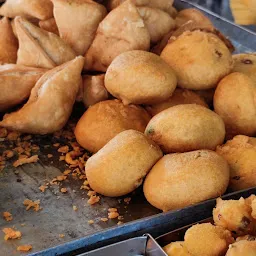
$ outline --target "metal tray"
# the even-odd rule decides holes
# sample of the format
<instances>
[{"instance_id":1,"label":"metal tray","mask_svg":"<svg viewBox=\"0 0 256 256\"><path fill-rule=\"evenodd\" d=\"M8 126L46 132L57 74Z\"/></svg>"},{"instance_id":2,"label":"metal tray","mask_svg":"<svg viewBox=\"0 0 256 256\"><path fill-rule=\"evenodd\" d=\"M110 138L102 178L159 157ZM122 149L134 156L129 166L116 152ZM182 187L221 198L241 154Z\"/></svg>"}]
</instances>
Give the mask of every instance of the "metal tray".
<instances>
[{"instance_id":1,"label":"metal tray","mask_svg":"<svg viewBox=\"0 0 256 256\"><path fill-rule=\"evenodd\" d=\"M0 175L0 212L9 211L13 214L14 220L8 224L0 217L0 229L14 226L23 233L22 240L6 241L0 238L0 255L19 255L15 248L22 244L32 244L34 255L67 255L75 255L80 251L88 251L105 245L149 232L156 236L168 231L191 223L191 220L197 221L208 216L210 211L204 210L206 206L213 206L215 202L209 201L204 205L200 203L197 207L180 210L173 213L162 214L145 200L141 188L137 190L131 195L132 199L129 205L119 198L113 198L101 197L100 203L92 207L86 204L87 198L86 194L80 190L81 182L77 181L71 181L63 183L69 192L65 195L60 193L58 188L47 189L45 193L41 193L38 188L42 184L62 173L66 168L65 164L59 161L59 156L56 152L56 148L47 148L43 146L59 142L63 145L69 144L67 140L54 138L50 136L33 136L32 140L40 146L39 162L35 164L25 165L14 169L9 162L7 168ZM238 52L245 52L256 51L256 35L239 27L220 17L206 11L206 13L214 23L225 35L229 37L236 47ZM113 219L103 223L99 218L107 216L107 209L114 206L124 218L126 224L116 227L117 221ZM22 201L27 198L41 201L42 210L38 212L26 211ZM175 1L175 8L180 9L195 7L194 5L184 1ZM78 117L85 110L78 107L74 111ZM50 162L47 156L48 152L54 155ZM86 221L93 219L96 223L91 225ZM78 206L78 211L73 211L72 205ZM60 238L58 234L65 234L65 238ZM164 224L166 224L165 228L157 229ZM130 222L141 218L141 221ZM26 226L20 226L23 222ZM157 215L154 217L148 216Z\"/></svg>"}]
</instances>

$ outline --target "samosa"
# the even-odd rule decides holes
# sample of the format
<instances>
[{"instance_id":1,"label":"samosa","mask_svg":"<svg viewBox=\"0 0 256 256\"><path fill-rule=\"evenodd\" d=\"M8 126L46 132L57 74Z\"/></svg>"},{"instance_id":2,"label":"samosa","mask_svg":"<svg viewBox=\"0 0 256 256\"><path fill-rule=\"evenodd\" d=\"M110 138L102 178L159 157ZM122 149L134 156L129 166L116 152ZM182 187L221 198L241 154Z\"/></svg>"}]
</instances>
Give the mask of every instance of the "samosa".
<instances>
[{"instance_id":1,"label":"samosa","mask_svg":"<svg viewBox=\"0 0 256 256\"><path fill-rule=\"evenodd\" d=\"M51 19L40 21L39 22L39 26L40 28L52 33L53 33L59 36L59 33L58 28L56 22L54 18L49 18Z\"/></svg>"},{"instance_id":2,"label":"samosa","mask_svg":"<svg viewBox=\"0 0 256 256\"><path fill-rule=\"evenodd\" d=\"M0 62L5 63L16 63L17 57L18 45L18 41L13 32L11 24L7 17L5 17L0 20Z\"/></svg>"},{"instance_id":3,"label":"samosa","mask_svg":"<svg viewBox=\"0 0 256 256\"><path fill-rule=\"evenodd\" d=\"M95 34L99 24L107 14L106 8L102 5L90 0L74 0L70 1L64 0L52 0L54 7L54 15L60 35L60 37L72 47L78 55L84 55L90 46L95 36Z\"/></svg>"},{"instance_id":4,"label":"samosa","mask_svg":"<svg viewBox=\"0 0 256 256\"><path fill-rule=\"evenodd\" d=\"M0 65L0 112L4 111L8 109L21 103L29 97L31 90L39 79L46 71L45 69L41 69L29 67L13 64Z\"/></svg>"},{"instance_id":5,"label":"samosa","mask_svg":"<svg viewBox=\"0 0 256 256\"><path fill-rule=\"evenodd\" d=\"M59 37L53 33L48 32L34 25L25 19L21 17L15 17L15 27L19 42L18 56L17 63L18 64L34 67L49 68L49 69L62 64L66 62L75 58L76 54L67 43L66 43Z\"/></svg>"},{"instance_id":6,"label":"samosa","mask_svg":"<svg viewBox=\"0 0 256 256\"><path fill-rule=\"evenodd\" d=\"M78 91L81 78L81 73L84 63L84 58L80 56L72 60L47 72L40 78L31 92L28 102L18 111L5 115L3 120L0 123L0 127L4 127L9 129L18 131L23 133L40 134L45 134L52 133L61 129L67 122L72 110Z\"/></svg>"},{"instance_id":7,"label":"samosa","mask_svg":"<svg viewBox=\"0 0 256 256\"><path fill-rule=\"evenodd\" d=\"M53 17L53 6L51 1L49 0L6 0L4 4L0 7L0 15L12 18L14 18L17 16L21 16L30 19L35 19L44 20Z\"/></svg>"},{"instance_id":8,"label":"samosa","mask_svg":"<svg viewBox=\"0 0 256 256\"><path fill-rule=\"evenodd\" d=\"M92 44L87 52L85 56L85 69L88 70L106 71L108 67L115 57L124 52L132 50L149 50L150 44L150 36L148 31L134 4L129 0L128 0L110 12L103 20L99 25L96 34L95 38Z\"/></svg>"}]
</instances>

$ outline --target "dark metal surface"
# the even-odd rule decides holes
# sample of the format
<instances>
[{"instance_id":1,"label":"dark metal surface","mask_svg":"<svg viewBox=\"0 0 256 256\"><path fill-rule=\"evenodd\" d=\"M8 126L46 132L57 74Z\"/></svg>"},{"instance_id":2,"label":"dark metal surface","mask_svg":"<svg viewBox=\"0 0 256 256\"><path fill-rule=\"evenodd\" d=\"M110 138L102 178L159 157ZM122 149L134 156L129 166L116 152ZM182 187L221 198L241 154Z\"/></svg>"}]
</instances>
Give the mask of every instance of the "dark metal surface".
<instances>
[{"instance_id":1,"label":"dark metal surface","mask_svg":"<svg viewBox=\"0 0 256 256\"><path fill-rule=\"evenodd\" d=\"M101 197L100 203L93 206L88 205L85 191L80 190L81 181L69 179L63 182L63 187L69 188L67 194L60 193L58 186L47 189L45 193L40 193L39 186L59 175L67 168L63 162L59 162L59 155L56 148L44 146L59 142L65 146L69 141L62 139L56 139L50 136L34 136L33 141L40 145L39 162L35 164L25 165L14 169L10 163L6 169L0 173L0 212L9 211L13 214L13 221L7 223L0 217L0 229L14 226L23 233L21 240L4 241L2 232L0 239L0 255L20 255L16 250L18 245L29 244L33 246L33 253L45 250L33 255L74 255L129 238L147 233L157 236L193 222L209 217L211 210L215 203L213 200L197 206L184 209L171 213L160 214L153 217L148 217L159 213L159 211L147 203L140 188L131 195L132 199L129 206L117 198ZM221 18L208 14L212 21L222 32L230 37L240 52L256 50L256 38L254 34L246 32L238 27L234 27L231 23L224 22ZM99 220L107 215L109 206L117 208L119 213L124 216L124 220L127 224L116 227L117 220L110 220L106 223ZM38 212L26 211L22 201L27 198L41 201L42 210ZM192 7L183 1L176 1L176 7L180 9ZM47 157L48 153L55 154L51 162ZM96 222L90 226L87 221L92 219ZM72 210L74 205L78 207L78 211ZM58 234L64 234L65 238L60 238ZM143 219L135 222L128 222L138 219Z\"/></svg>"}]
</instances>

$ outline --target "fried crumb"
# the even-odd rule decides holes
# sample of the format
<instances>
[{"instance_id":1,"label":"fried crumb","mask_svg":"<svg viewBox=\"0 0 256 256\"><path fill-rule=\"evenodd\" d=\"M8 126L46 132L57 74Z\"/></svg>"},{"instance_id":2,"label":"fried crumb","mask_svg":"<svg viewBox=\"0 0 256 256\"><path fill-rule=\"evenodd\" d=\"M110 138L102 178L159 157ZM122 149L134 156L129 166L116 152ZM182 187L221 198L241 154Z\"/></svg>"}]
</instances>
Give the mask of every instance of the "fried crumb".
<instances>
[{"instance_id":1,"label":"fried crumb","mask_svg":"<svg viewBox=\"0 0 256 256\"><path fill-rule=\"evenodd\" d=\"M123 216L119 215L118 218L118 220L123 220L125 218Z\"/></svg>"},{"instance_id":2,"label":"fried crumb","mask_svg":"<svg viewBox=\"0 0 256 256\"><path fill-rule=\"evenodd\" d=\"M26 224L24 223L19 224L23 227L24 226L26 226Z\"/></svg>"},{"instance_id":3,"label":"fried crumb","mask_svg":"<svg viewBox=\"0 0 256 256\"><path fill-rule=\"evenodd\" d=\"M7 139L11 141L13 141L17 140L20 136L21 134L19 132L13 131L11 132L7 135Z\"/></svg>"},{"instance_id":4,"label":"fried crumb","mask_svg":"<svg viewBox=\"0 0 256 256\"><path fill-rule=\"evenodd\" d=\"M124 223L122 221L118 221L117 225L120 225Z\"/></svg>"},{"instance_id":5,"label":"fried crumb","mask_svg":"<svg viewBox=\"0 0 256 256\"><path fill-rule=\"evenodd\" d=\"M100 220L103 222L107 222L108 220L108 218L101 218Z\"/></svg>"},{"instance_id":6,"label":"fried crumb","mask_svg":"<svg viewBox=\"0 0 256 256\"><path fill-rule=\"evenodd\" d=\"M65 155L65 159L66 163L70 165L77 166L78 162L77 158L76 160L75 158L77 153L74 151L70 151L72 152L69 152Z\"/></svg>"},{"instance_id":7,"label":"fried crumb","mask_svg":"<svg viewBox=\"0 0 256 256\"><path fill-rule=\"evenodd\" d=\"M108 211L111 212L117 212L118 211L117 208L109 208Z\"/></svg>"},{"instance_id":8,"label":"fried crumb","mask_svg":"<svg viewBox=\"0 0 256 256\"><path fill-rule=\"evenodd\" d=\"M23 138L24 141L31 140L32 138L32 136L30 135L28 135L24 137Z\"/></svg>"},{"instance_id":9,"label":"fried crumb","mask_svg":"<svg viewBox=\"0 0 256 256\"><path fill-rule=\"evenodd\" d=\"M7 222L11 221L13 218L11 213L9 212L3 212L3 216Z\"/></svg>"},{"instance_id":10,"label":"fried crumb","mask_svg":"<svg viewBox=\"0 0 256 256\"><path fill-rule=\"evenodd\" d=\"M108 218L111 219L113 219L118 218L119 214L118 212L109 212L108 214Z\"/></svg>"},{"instance_id":11,"label":"fried crumb","mask_svg":"<svg viewBox=\"0 0 256 256\"><path fill-rule=\"evenodd\" d=\"M0 128L0 138L4 138L7 137L8 133L6 128Z\"/></svg>"},{"instance_id":12,"label":"fried crumb","mask_svg":"<svg viewBox=\"0 0 256 256\"><path fill-rule=\"evenodd\" d=\"M22 235L20 231L17 231L11 228L4 228L2 231L5 233L4 240L7 240L5 241L12 239L20 239Z\"/></svg>"},{"instance_id":13,"label":"fried crumb","mask_svg":"<svg viewBox=\"0 0 256 256\"><path fill-rule=\"evenodd\" d=\"M65 175L67 175L71 173L71 170L66 170L62 173Z\"/></svg>"},{"instance_id":14,"label":"fried crumb","mask_svg":"<svg viewBox=\"0 0 256 256\"><path fill-rule=\"evenodd\" d=\"M65 156L60 156L59 159L59 161L64 161L65 160Z\"/></svg>"},{"instance_id":15,"label":"fried crumb","mask_svg":"<svg viewBox=\"0 0 256 256\"><path fill-rule=\"evenodd\" d=\"M51 154L47 154L48 159L49 158L52 158L54 156Z\"/></svg>"},{"instance_id":16,"label":"fried crumb","mask_svg":"<svg viewBox=\"0 0 256 256\"><path fill-rule=\"evenodd\" d=\"M96 195L96 191L92 191L92 190L88 192L87 195L91 197L92 196Z\"/></svg>"},{"instance_id":17,"label":"fried crumb","mask_svg":"<svg viewBox=\"0 0 256 256\"><path fill-rule=\"evenodd\" d=\"M60 143L56 143L52 145L55 147L59 147L60 145Z\"/></svg>"},{"instance_id":18,"label":"fried crumb","mask_svg":"<svg viewBox=\"0 0 256 256\"><path fill-rule=\"evenodd\" d=\"M23 203L26 207L27 205L26 209L27 211L31 209L29 208L34 208L34 211L38 212L38 211L42 209L41 207L40 209L40 200L37 200L33 201L29 199L25 199Z\"/></svg>"},{"instance_id":19,"label":"fried crumb","mask_svg":"<svg viewBox=\"0 0 256 256\"><path fill-rule=\"evenodd\" d=\"M47 185L41 185L39 188L41 191L42 192L44 193L45 191L48 187Z\"/></svg>"},{"instance_id":20,"label":"fried crumb","mask_svg":"<svg viewBox=\"0 0 256 256\"><path fill-rule=\"evenodd\" d=\"M66 193L67 192L67 188L61 188L60 191L62 193Z\"/></svg>"},{"instance_id":21,"label":"fried crumb","mask_svg":"<svg viewBox=\"0 0 256 256\"><path fill-rule=\"evenodd\" d=\"M126 197L128 198L124 198L124 202L128 204L130 203L131 199L131 197Z\"/></svg>"},{"instance_id":22,"label":"fried crumb","mask_svg":"<svg viewBox=\"0 0 256 256\"><path fill-rule=\"evenodd\" d=\"M94 221L92 220L88 220L89 225L90 224L94 224Z\"/></svg>"},{"instance_id":23,"label":"fried crumb","mask_svg":"<svg viewBox=\"0 0 256 256\"><path fill-rule=\"evenodd\" d=\"M59 234L60 239L61 238L64 238L65 236L65 234Z\"/></svg>"},{"instance_id":24,"label":"fried crumb","mask_svg":"<svg viewBox=\"0 0 256 256\"><path fill-rule=\"evenodd\" d=\"M65 145L67 146L63 146L58 149L58 152L63 153L68 153L69 151L69 146Z\"/></svg>"},{"instance_id":25,"label":"fried crumb","mask_svg":"<svg viewBox=\"0 0 256 256\"><path fill-rule=\"evenodd\" d=\"M87 202L89 203L87 204L93 205L99 202L100 201L100 197L95 195L94 195L90 197Z\"/></svg>"},{"instance_id":26,"label":"fried crumb","mask_svg":"<svg viewBox=\"0 0 256 256\"><path fill-rule=\"evenodd\" d=\"M73 210L76 211L78 210L77 206L73 206Z\"/></svg>"},{"instance_id":27,"label":"fried crumb","mask_svg":"<svg viewBox=\"0 0 256 256\"><path fill-rule=\"evenodd\" d=\"M38 155L33 155L35 156L32 156L28 158L20 158L13 163L13 166L16 167L17 167L24 164L33 163L37 162L39 160Z\"/></svg>"},{"instance_id":28,"label":"fried crumb","mask_svg":"<svg viewBox=\"0 0 256 256\"><path fill-rule=\"evenodd\" d=\"M64 175L60 175L56 177L56 180L59 181L63 181L67 179L67 176Z\"/></svg>"},{"instance_id":29,"label":"fried crumb","mask_svg":"<svg viewBox=\"0 0 256 256\"><path fill-rule=\"evenodd\" d=\"M31 250L32 248L32 246L30 245L22 245L17 247L17 251L23 252L27 252Z\"/></svg>"},{"instance_id":30,"label":"fried crumb","mask_svg":"<svg viewBox=\"0 0 256 256\"><path fill-rule=\"evenodd\" d=\"M9 158L8 159L13 157L14 156L14 152L10 150L5 150L3 153L3 157L5 158Z\"/></svg>"}]
</instances>

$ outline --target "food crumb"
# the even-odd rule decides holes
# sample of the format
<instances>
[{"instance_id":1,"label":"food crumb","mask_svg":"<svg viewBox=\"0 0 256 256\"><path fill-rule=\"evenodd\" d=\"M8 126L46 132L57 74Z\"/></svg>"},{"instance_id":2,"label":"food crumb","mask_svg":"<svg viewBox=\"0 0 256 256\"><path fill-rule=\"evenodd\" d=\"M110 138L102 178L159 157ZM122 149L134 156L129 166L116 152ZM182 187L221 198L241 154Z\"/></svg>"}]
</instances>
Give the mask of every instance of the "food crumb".
<instances>
[{"instance_id":1,"label":"food crumb","mask_svg":"<svg viewBox=\"0 0 256 256\"><path fill-rule=\"evenodd\" d=\"M100 220L103 222L107 222L108 220L108 218L101 218Z\"/></svg>"},{"instance_id":2,"label":"food crumb","mask_svg":"<svg viewBox=\"0 0 256 256\"><path fill-rule=\"evenodd\" d=\"M17 247L17 251L26 252L30 251L32 248L32 246L30 245L22 245Z\"/></svg>"},{"instance_id":3,"label":"food crumb","mask_svg":"<svg viewBox=\"0 0 256 256\"><path fill-rule=\"evenodd\" d=\"M67 175L71 173L71 170L66 170L62 173L65 175Z\"/></svg>"},{"instance_id":4,"label":"food crumb","mask_svg":"<svg viewBox=\"0 0 256 256\"><path fill-rule=\"evenodd\" d=\"M61 193L66 193L67 192L67 188L62 188L60 189Z\"/></svg>"},{"instance_id":5,"label":"food crumb","mask_svg":"<svg viewBox=\"0 0 256 256\"><path fill-rule=\"evenodd\" d=\"M92 196L96 195L96 191L91 191L93 190L89 191L88 192L87 194L88 196Z\"/></svg>"},{"instance_id":6,"label":"food crumb","mask_svg":"<svg viewBox=\"0 0 256 256\"><path fill-rule=\"evenodd\" d=\"M116 224L119 225L124 224L122 223L124 222L120 221Z\"/></svg>"},{"instance_id":7,"label":"food crumb","mask_svg":"<svg viewBox=\"0 0 256 256\"><path fill-rule=\"evenodd\" d=\"M88 220L89 225L90 224L94 224L94 221L92 220Z\"/></svg>"},{"instance_id":8,"label":"food crumb","mask_svg":"<svg viewBox=\"0 0 256 256\"><path fill-rule=\"evenodd\" d=\"M26 207L27 212L30 208L34 208L34 212L35 210L36 212L42 209L41 207L40 209L40 200L33 201L29 199L25 199L23 203L23 204L28 207Z\"/></svg>"},{"instance_id":9,"label":"food crumb","mask_svg":"<svg viewBox=\"0 0 256 256\"><path fill-rule=\"evenodd\" d=\"M130 203L131 199L130 197L126 197L128 198L124 198L124 202L128 204Z\"/></svg>"},{"instance_id":10,"label":"food crumb","mask_svg":"<svg viewBox=\"0 0 256 256\"><path fill-rule=\"evenodd\" d=\"M64 238L65 236L65 234L59 234L60 239L61 238Z\"/></svg>"},{"instance_id":11,"label":"food crumb","mask_svg":"<svg viewBox=\"0 0 256 256\"><path fill-rule=\"evenodd\" d=\"M51 154L47 154L48 159L49 158L52 158L54 156Z\"/></svg>"},{"instance_id":12,"label":"food crumb","mask_svg":"<svg viewBox=\"0 0 256 256\"><path fill-rule=\"evenodd\" d=\"M59 159L59 161L64 161L65 160L65 156L60 156Z\"/></svg>"},{"instance_id":13,"label":"food crumb","mask_svg":"<svg viewBox=\"0 0 256 256\"><path fill-rule=\"evenodd\" d=\"M63 146L59 148L58 151L58 152L63 153L68 153L69 149L69 147L67 146Z\"/></svg>"},{"instance_id":14,"label":"food crumb","mask_svg":"<svg viewBox=\"0 0 256 256\"><path fill-rule=\"evenodd\" d=\"M117 208L109 208L108 211L111 212L117 212Z\"/></svg>"},{"instance_id":15,"label":"food crumb","mask_svg":"<svg viewBox=\"0 0 256 256\"><path fill-rule=\"evenodd\" d=\"M55 178L59 181L63 181L67 179L67 176L63 175L60 175Z\"/></svg>"},{"instance_id":16,"label":"food crumb","mask_svg":"<svg viewBox=\"0 0 256 256\"><path fill-rule=\"evenodd\" d=\"M52 145L55 147L59 147L60 145L60 143L56 143Z\"/></svg>"},{"instance_id":17,"label":"food crumb","mask_svg":"<svg viewBox=\"0 0 256 256\"><path fill-rule=\"evenodd\" d=\"M4 240L6 240L6 241L10 239L20 239L21 237L21 232L19 231L15 231L14 229L10 228L4 228L3 231L5 234Z\"/></svg>"},{"instance_id":18,"label":"food crumb","mask_svg":"<svg viewBox=\"0 0 256 256\"><path fill-rule=\"evenodd\" d=\"M21 156L23 157L19 156L21 157L12 164L14 165L12 166L17 167L24 164L33 163L37 162L39 160L38 155L33 155L35 156L27 157L27 156L25 157Z\"/></svg>"},{"instance_id":19,"label":"food crumb","mask_svg":"<svg viewBox=\"0 0 256 256\"><path fill-rule=\"evenodd\" d=\"M26 226L26 224L24 223L19 224L22 226Z\"/></svg>"},{"instance_id":20,"label":"food crumb","mask_svg":"<svg viewBox=\"0 0 256 256\"><path fill-rule=\"evenodd\" d=\"M12 158L14 156L14 152L10 150L6 150L3 152L3 156L7 158Z\"/></svg>"},{"instance_id":21,"label":"food crumb","mask_svg":"<svg viewBox=\"0 0 256 256\"><path fill-rule=\"evenodd\" d=\"M78 210L77 206L73 206L73 210L76 211Z\"/></svg>"},{"instance_id":22,"label":"food crumb","mask_svg":"<svg viewBox=\"0 0 256 256\"><path fill-rule=\"evenodd\" d=\"M94 195L90 197L87 202L89 203L87 204L93 205L99 202L100 201L100 197L95 195Z\"/></svg>"},{"instance_id":23,"label":"food crumb","mask_svg":"<svg viewBox=\"0 0 256 256\"><path fill-rule=\"evenodd\" d=\"M7 222L11 221L13 218L11 213L9 212L3 212L3 216Z\"/></svg>"},{"instance_id":24,"label":"food crumb","mask_svg":"<svg viewBox=\"0 0 256 256\"><path fill-rule=\"evenodd\" d=\"M47 185L42 185L39 187L39 191L40 189L42 193L43 191L43 194L48 187Z\"/></svg>"},{"instance_id":25,"label":"food crumb","mask_svg":"<svg viewBox=\"0 0 256 256\"><path fill-rule=\"evenodd\" d=\"M109 212L108 215L109 220L110 219L114 219L118 217L119 215L119 213L117 212Z\"/></svg>"}]
</instances>

